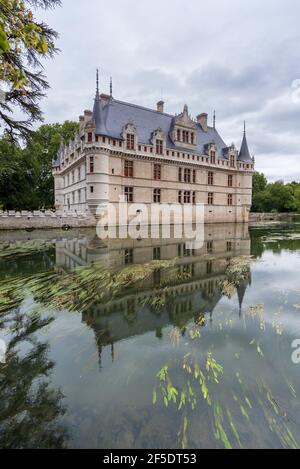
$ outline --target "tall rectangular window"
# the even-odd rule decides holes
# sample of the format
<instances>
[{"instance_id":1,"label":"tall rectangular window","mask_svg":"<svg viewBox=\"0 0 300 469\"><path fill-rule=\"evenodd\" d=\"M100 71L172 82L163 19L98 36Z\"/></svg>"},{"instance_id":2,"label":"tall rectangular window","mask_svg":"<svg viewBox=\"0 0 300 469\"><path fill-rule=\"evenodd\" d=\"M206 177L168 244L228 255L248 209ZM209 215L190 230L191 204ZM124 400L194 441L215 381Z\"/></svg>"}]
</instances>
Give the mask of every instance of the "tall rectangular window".
<instances>
[{"instance_id":1,"label":"tall rectangular window","mask_svg":"<svg viewBox=\"0 0 300 469\"><path fill-rule=\"evenodd\" d=\"M184 204L189 204L191 201L191 192L189 191L184 191Z\"/></svg>"},{"instance_id":2,"label":"tall rectangular window","mask_svg":"<svg viewBox=\"0 0 300 469\"><path fill-rule=\"evenodd\" d=\"M163 141L161 140L156 140L156 153L160 155L164 154L163 153Z\"/></svg>"},{"instance_id":3,"label":"tall rectangular window","mask_svg":"<svg viewBox=\"0 0 300 469\"><path fill-rule=\"evenodd\" d=\"M189 183L191 182L191 170L187 168L185 168L184 171L184 182Z\"/></svg>"},{"instance_id":4,"label":"tall rectangular window","mask_svg":"<svg viewBox=\"0 0 300 469\"><path fill-rule=\"evenodd\" d=\"M181 141L181 133L180 129L177 129L177 141Z\"/></svg>"},{"instance_id":5,"label":"tall rectangular window","mask_svg":"<svg viewBox=\"0 0 300 469\"><path fill-rule=\"evenodd\" d=\"M88 143L92 143L93 137L93 135L90 131L88 134Z\"/></svg>"},{"instance_id":6,"label":"tall rectangular window","mask_svg":"<svg viewBox=\"0 0 300 469\"><path fill-rule=\"evenodd\" d=\"M228 187L233 187L233 175L228 175Z\"/></svg>"},{"instance_id":7,"label":"tall rectangular window","mask_svg":"<svg viewBox=\"0 0 300 469\"><path fill-rule=\"evenodd\" d=\"M196 183L196 170L193 170L193 183Z\"/></svg>"},{"instance_id":8,"label":"tall rectangular window","mask_svg":"<svg viewBox=\"0 0 300 469\"><path fill-rule=\"evenodd\" d=\"M178 194L178 203L181 204L182 204L182 191L179 191Z\"/></svg>"},{"instance_id":9,"label":"tall rectangular window","mask_svg":"<svg viewBox=\"0 0 300 469\"><path fill-rule=\"evenodd\" d=\"M235 158L232 154L230 157L230 167L235 167Z\"/></svg>"},{"instance_id":10,"label":"tall rectangular window","mask_svg":"<svg viewBox=\"0 0 300 469\"><path fill-rule=\"evenodd\" d=\"M211 192L209 192L208 195L208 205L213 205L214 201L214 194Z\"/></svg>"},{"instance_id":11,"label":"tall rectangular window","mask_svg":"<svg viewBox=\"0 0 300 469\"><path fill-rule=\"evenodd\" d=\"M195 204L196 204L196 194L195 190L192 194L192 203Z\"/></svg>"},{"instance_id":12,"label":"tall rectangular window","mask_svg":"<svg viewBox=\"0 0 300 469\"><path fill-rule=\"evenodd\" d=\"M94 173L94 157L90 157L89 164L90 162L90 173Z\"/></svg>"},{"instance_id":13,"label":"tall rectangular window","mask_svg":"<svg viewBox=\"0 0 300 469\"><path fill-rule=\"evenodd\" d=\"M179 182L182 182L182 169L180 166L178 169L178 178Z\"/></svg>"},{"instance_id":14,"label":"tall rectangular window","mask_svg":"<svg viewBox=\"0 0 300 469\"><path fill-rule=\"evenodd\" d=\"M189 132L187 131L183 131L182 133L182 137L183 143L188 143L189 141Z\"/></svg>"},{"instance_id":15,"label":"tall rectangular window","mask_svg":"<svg viewBox=\"0 0 300 469\"><path fill-rule=\"evenodd\" d=\"M154 175L153 173L154 180L161 180L161 165L159 164L154 164Z\"/></svg>"},{"instance_id":16,"label":"tall rectangular window","mask_svg":"<svg viewBox=\"0 0 300 469\"><path fill-rule=\"evenodd\" d=\"M154 247L153 250L153 260L160 260L161 258L161 248L159 247Z\"/></svg>"},{"instance_id":17,"label":"tall rectangular window","mask_svg":"<svg viewBox=\"0 0 300 469\"><path fill-rule=\"evenodd\" d=\"M208 185L213 185L214 183L214 173L212 172L208 172Z\"/></svg>"},{"instance_id":18,"label":"tall rectangular window","mask_svg":"<svg viewBox=\"0 0 300 469\"><path fill-rule=\"evenodd\" d=\"M128 202L133 202L133 187L125 187L124 190L125 200Z\"/></svg>"},{"instance_id":19,"label":"tall rectangular window","mask_svg":"<svg viewBox=\"0 0 300 469\"><path fill-rule=\"evenodd\" d=\"M161 201L161 189L154 189L153 194L153 202L156 203L160 203Z\"/></svg>"},{"instance_id":20,"label":"tall rectangular window","mask_svg":"<svg viewBox=\"0 0 300 469\"><path fill-rule=\"evenodd\" d=\"M212 254L213 252L213 241L208 241L207 244L207 252L208 254Z\"/></svg>"},{"instance_id":21,"label":"tall rectangular window","mask_svg":"<svg viewBox=\"0 0 300 469\"><path fill-rule=\"evenodd\" d=\"M228 205L231 206L233 205L233 194L228 194Z\"/></svg>"},{"instance_id":22,"label":"tall rectangular window","mask_svg":"<svg viewBox=\"0 0 300 469\"><path fill-rule=\"evenodd\" d=\"M127 160L125 160L124 165L124 173L125 177L133 177L134 175L133 165L133 161Z\"/></svg>"},{"instance_id":23,"label":"tall rectangular window","mask_svg":"<svg viewBox=\"0 0 300 469\"><path fill-rule=\"evenodd\" d=\"M134 150L135 148L135 138L134 134L127 134L126 137L126 141L127 149L130 150Z\"/></svg>"},{"instance_id":24,"label":"tall rectangular window","mask_svg":"<svg viewBox=\"0 0 300 469\"><path fill-rule=\"evenodd\" d=\"M193 144L194 146L195 140L195 135L193 131L191 134L191 144Z\"/></svg>"},{"instance_id":25,"label":"tall rectangular window","mask_svg":"<svg viewBox=\"0 0 300 469\"><path fill-rule=\"evenodd\" d=\"M216 164L216 153L215 151L211 151L211 164Z\"/></svg>"},{"instance_id":26,"label":"tall rectangular window","mask_svg":"<svg viewBox=\"0 0 300 469\"><path fill-rule=\"evenodd\" d=\"M125 265L133 264L133 249L125 249L124 252L124 261Z\"/></svg>"},{"instance_id":27,"label":"tall rectangular window","mask_svg":"<svg viewBox=\"0 0 300 469\"><path fill-rule=\"evenodd\" d=\"M208 261L206 265L206 271L208 275L212 273L212 268L213 266L212 261Z\"/></svg>"}]
</instances>

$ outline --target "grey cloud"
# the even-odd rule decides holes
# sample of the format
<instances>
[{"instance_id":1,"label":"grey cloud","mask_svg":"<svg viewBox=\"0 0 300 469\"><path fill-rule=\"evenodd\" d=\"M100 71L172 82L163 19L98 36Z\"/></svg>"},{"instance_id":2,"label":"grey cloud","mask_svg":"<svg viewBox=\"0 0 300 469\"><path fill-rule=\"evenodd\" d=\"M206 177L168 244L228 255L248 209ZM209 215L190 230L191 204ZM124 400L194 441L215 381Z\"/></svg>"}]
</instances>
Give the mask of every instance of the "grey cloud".
<instances>
[{"instance_id":1,"label":"grey cloud","mask_svg":"<svg viewBox=\"0 0 300 469\"><path fill-rule=\"evenodd\" d=\"M208 112L211 122L213 109L217 109L217 126L225 141L241 144L243 120L247 120L248 137L250 149L256 156L257 168L265 171L269 179L284 177L288 180L300 175L299 126L300 106L289 100L290 83L300 77L300 51L298 45L300 41L299 21L300 5L293 0L254 0L250 3L233 0L211 0L207 2L192 0L183 4L181 0L152 0L151 5L137 0L90 0L84 9L81 0L63 0L63 8L40 14L42 18L59 31L61 54L52 61L45 62L45 70L50 82L49 98L42 103L46 120L51 122L76 119L83 110L92 107L95 89L95 70L98 66L101 71L101 87L103 92L108 92L109 76L113 76L115 98L154 107L162 92L166 105L166 111L171 113L180 112L184 103L188 104L192 116L204 111Z\"/></svg>"}]
</instances>

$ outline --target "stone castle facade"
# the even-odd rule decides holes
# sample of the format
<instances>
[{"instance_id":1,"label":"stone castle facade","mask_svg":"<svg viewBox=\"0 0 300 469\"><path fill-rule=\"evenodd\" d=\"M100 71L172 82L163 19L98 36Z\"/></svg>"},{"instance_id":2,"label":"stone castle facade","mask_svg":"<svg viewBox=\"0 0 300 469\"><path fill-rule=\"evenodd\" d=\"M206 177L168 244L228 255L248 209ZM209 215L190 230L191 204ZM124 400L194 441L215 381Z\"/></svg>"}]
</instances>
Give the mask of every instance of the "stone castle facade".
<instances>
[{"instance_id":1,"label":"stone castle facade","mask_svg":"<svg viewBox=\"0 0 300 469\"><path fill-rule=\"evenodd\" d=\"M250 155L245 130L240 151L233 145L227 146L217 131L214 118L213 126L208 126L208 117L206 113L199 114L195 120L190 117L186 104L180 115L171 115L165 112L163 101L158 102L156 110L117 100L111 95L99 94L97 74L97 87L93 111L84 111L84 115L80 116L80 133L66 146L62 144L56 159L53 163L53 172L55 183L55 204L58 211L96 214L98 205L110 202L117 204L122 197L129 202L146 203L175 203L184 204L203 203L205 207L205 219L206 223L225 222L248 222L252 196L252 178L254 170L254 159Z\"/></svg>"}]
</instances>

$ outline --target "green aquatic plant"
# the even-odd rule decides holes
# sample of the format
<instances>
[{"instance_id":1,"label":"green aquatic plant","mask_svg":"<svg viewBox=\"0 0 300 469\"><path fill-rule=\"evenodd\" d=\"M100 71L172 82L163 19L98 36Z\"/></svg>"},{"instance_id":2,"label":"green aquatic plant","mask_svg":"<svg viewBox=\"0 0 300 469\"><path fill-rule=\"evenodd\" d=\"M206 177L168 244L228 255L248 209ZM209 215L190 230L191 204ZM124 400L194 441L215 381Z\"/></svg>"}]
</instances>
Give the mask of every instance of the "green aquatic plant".
<instances>
[{"instance_id":1,"label":"green aquatic plant","mask_svg":"<svg viewBox=\"0 0 300 469\"><path fill-rule=\"evenodd\" d=\"M4 245L0 246L0 260L11 259L16 259L22 257L30 256L37 253L43 252L50 247L54 247L54 243L47 241L29 241L25 242L17 242L12 244Z\"/></svg>"},{"instance_id":2,"label":"green aquatic plant","mask_svg":"<svg viewBox=\"0 0 300 469\"><path fill-rule=\"evenodd\" d=\"M59 268L52 271L24 278L20 277L14 279L4 280L0 283L0 313L17 306L24 297L29 294L34 296L35 301L50 308L59 309L67 309L71 311L79 310L83 311L91 307L93 304L108 301L119 294L124 290L128 291L131 288L138 288L140 283L148 279L155 271L171 268L174 264L175 260L167 261L152 261L148 263L127 266L118 272L114 272L104 268L99 262L89 266L80 267L70 272Z\"/></svg>"},{"instance_id":3,"label":"green aquatic plant","mask_svg":"<svg viewBox=\"0 0 300 469\"><path fill-rule=\"evenodd\" d=\"M230 298L233 296L236 291L236 288L245 280L249 279L250 275L250 265L253 259L251 256L242 256L231 259L231 260L226 270L225 275L225 279L220 282L220 287L222 294Z\"/></svg>"},{"instance_id":4,"label":"green aquatic plant","mask_svg":"<svg viewBox=\"0 0 300 469\"><path fill-rule=\"evenodd\" d=\"M183 413L183 424L178 434L181 436L181 446L185 450L187 442L187 427L188 423L187 416L187 407L194 411L198 403L199 393L201 397L202 401L206 402L208 406L212 406L211 389L212 384L219 384L223 372L223 368L213 357L210 351L203 359L203 363L200 365L191 353L185 355L182 367L185 377L184 384L174 384L176 376L171 377L171 371L169 366L162 367L157 374L158 383L153 392L153 404L157 404L157 397L158 393L161 395L164 406L175 405L178 411Z\"/></svg>"},{"instance_id":5,"label":"green aquatic plant","mask_svg":"<svg viewBox=\"0 0 300 469\"><path fill-rule=\"evenodd\" d=\"M210 350L204 353L199 346L203 341L205 334L200 332L200 325L204 323L195 319L193 324L189 324L185 329L185 341L189 340L190 353L186 353L181 357L177 355L162 367L156 376L157 383L153 391L153 405L161 404L167 409L171 407L175 408L180 417L178 435L182 449L189 445L189 422L193 417L193 413L198 409L206 413L208 422L212 422L211 435L220 446L226 449L237 448L243 448L243 441L245 432L259 432L258 424L265 430L265 425L278 440L278 445L284 448L298 448L299 444L291 428L299 425L272 390L265 378L252 379L252 374L240 367L247 362L247 354L254 348L260 360L260 364L264 364L265 356L260 339L253 339L246 348L233 353L233 367L229 370L224 369L214 356L213 352L214 346L210 343ZM250 306L246 319L258 316L259 320L259 334L265 333L265 329L261 329L260 325L264 318L264 309L262 305ZM283 377L281 385L285 388L284 395L289 395L297 403L297 393L294 384ZM174 345L178 345L181 338L180 329L175 328L169 333ZM270 325L270 331L277 334L276 330Z\"/></svg>"}]
</instances>

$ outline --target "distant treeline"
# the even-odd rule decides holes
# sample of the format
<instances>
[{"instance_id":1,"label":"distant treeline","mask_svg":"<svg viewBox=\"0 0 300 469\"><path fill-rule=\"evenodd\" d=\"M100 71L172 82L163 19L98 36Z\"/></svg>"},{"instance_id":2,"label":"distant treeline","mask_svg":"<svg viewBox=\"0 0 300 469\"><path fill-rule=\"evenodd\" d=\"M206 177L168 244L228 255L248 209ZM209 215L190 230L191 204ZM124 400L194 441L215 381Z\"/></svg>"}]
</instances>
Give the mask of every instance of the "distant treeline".
<instances>
[{"instance_id":1,"label":"distant treeline","mask_svg":"<svg viewBox=\"0 0 300 469\"><path fill-rule=\"evenodd\" d=\"M285 183L282 181L277 181L269 184L264 174L258 172L254 174L253 181L253 189L252 212L300 212L300 183L298 182Z\"/></svg>"}]
</instances>

